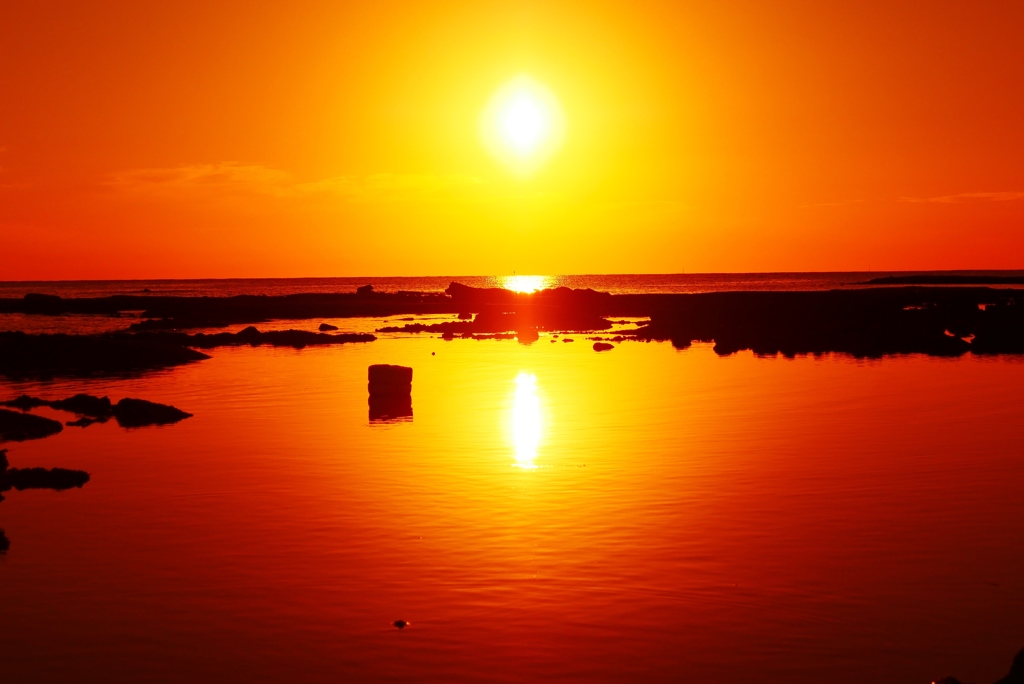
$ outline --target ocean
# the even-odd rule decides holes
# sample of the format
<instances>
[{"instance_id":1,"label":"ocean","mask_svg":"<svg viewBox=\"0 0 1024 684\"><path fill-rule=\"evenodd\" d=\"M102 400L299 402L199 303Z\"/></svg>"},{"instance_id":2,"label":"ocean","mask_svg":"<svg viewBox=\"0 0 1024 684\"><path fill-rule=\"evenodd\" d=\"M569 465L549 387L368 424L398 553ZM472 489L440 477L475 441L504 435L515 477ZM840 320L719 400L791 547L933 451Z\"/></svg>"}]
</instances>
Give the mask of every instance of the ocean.
<instances>
[{"instance_id":1,"label":"ocean","mask_svg":"<svg viewBox=\"0 0 1024 684\"><path fill-rule=\"evenodd\" d=\"M719 357L708 343L677 351L670 343L625 341L599 355L582 336L542 334L539 341L440 339L435 335L387 333L372 342L319 348L219 347L201 362L139 376L36 380L0 379L0 400L28 394L54 400L81 392L112 398L136 397L174 405L194 415L174 425L125 429L113 421L65 429L46 439L1 444L12 466L87 470L91 480L80 489L7 491L0 507L0 528L11 546L0 558L0 659L6 681L67 682L86 674L110 682L533 682L924 683L948 674L979 683L1003 676L1024 640L1024 406L1024 362L1016 356L938 358L914 354L865 361L838 354L767 358L745 352ZM0 297L38 291L72 297L134 292L213 295L351 290L367 283L381 290L441 290L449 283L502 284L501 278L341 279L0 284ZM543 282L619 292L848 288L878 274L767 274L714 276L562 276ZM367 366L382 363L413 367L412 416L381 422L367 412ZM22 323L51 331L76 328L74 317L21 316ZM386 319L335 319L342 332L375 330ZM315 331L320 320L267 323ZM74 415L42 407L33 413L68 422Z\"/></svg>"}]
</instances>

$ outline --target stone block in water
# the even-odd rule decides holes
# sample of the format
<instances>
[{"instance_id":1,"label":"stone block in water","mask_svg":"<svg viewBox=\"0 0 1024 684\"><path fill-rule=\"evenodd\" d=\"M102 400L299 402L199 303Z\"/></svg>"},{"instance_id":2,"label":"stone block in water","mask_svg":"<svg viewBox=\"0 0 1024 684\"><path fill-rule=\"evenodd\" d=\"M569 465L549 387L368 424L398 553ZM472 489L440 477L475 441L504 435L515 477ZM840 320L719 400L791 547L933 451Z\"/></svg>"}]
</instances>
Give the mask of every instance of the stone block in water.
<instances>
[{"instance_id":1,"label":"stone block in water","mask_svg":"<svg viewBox=\"0 0 1024 684\"><path fill-rule=\"evenodd\" d=\"M371 397L406 397L411 395L413 368L395 365L378 364L369 366L368 373L368 390Z\"/></svg>"}]
</instances>

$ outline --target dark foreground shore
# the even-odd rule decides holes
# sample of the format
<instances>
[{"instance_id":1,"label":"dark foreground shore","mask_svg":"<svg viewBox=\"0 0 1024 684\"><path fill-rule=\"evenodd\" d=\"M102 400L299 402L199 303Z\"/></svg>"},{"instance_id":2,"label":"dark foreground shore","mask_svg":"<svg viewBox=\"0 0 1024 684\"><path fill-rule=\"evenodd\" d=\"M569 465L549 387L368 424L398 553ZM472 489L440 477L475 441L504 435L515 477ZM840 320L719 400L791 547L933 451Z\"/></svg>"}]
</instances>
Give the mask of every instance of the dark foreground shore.
<instances>
[{"instance_id":1,"label":"dark foreground shore","mask_svg":"<svg viewBox=\"0 0 1024 684\"><path fill-rule=\"evenodd\" d=\"M188 329L259 323L276 319L334 319L429 314L458 314L458 320L429 324L419 322L382 328L378 332L439 335L447 338L515 335L521 343L533 342L540 332L598 333L612 329L617 318L648 319L616 333L617 338L666 341L681 349L697 341L714 343L716 352L724 355L748 349L762 355L844 353L859 357L920 353L939 356L1024 353L1024 291L983 287L902 287L812 292L728 292L720 293L620 295L564 288L521 294L500 288L478 289L452 283L444 294L380 293L367 286L354 293L275 296L197 297L120 296L70 299L31 294L19 299L0 299L0 312L39 315L88 314L127 317L124 332L95 335L0 333L0 374L10 377L43 377L138 373L208 359L202 351L222 346L265 345L301 347L374 341L374 335L293 330L262 332L253 326L237 333L189 334ZM323 325L321 329L330 332L337 326Z\"/></svg>"}]
</instances>

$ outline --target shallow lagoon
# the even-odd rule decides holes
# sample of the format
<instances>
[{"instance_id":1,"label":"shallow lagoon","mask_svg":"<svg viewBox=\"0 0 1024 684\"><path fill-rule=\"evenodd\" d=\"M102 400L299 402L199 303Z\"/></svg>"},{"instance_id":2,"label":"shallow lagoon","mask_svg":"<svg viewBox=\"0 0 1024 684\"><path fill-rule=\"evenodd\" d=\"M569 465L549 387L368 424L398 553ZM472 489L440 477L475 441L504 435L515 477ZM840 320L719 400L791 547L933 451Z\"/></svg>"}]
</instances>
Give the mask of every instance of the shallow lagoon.
<instances>
[{"instance_id":1,"label":"shallow lagoon","mask_svg":"<svg viewBox=\"0 0 1024 684\"><path fill-rule=\"evenodd\" d=\"M866 362L839 356L764 359L745 353L719 358L704 344L679 352L667 344L627 342L598 355L588 341L519 343L389 336L372 343L325 349L218 349L202 363L136 379L0 385L0 394L135 396L177 405L196 416L172 427L129 430L107 423L9 447L12 465L82 468L93 478L81 491L11 492L0 513L12 549L0 559L0 653L11 680L66 681L86 671L110 680L465 681L481 680L650 681L925 682L945 673L980 682L1002 676L1024 639L1024 420L1024 363L1014 359L900 357ZM400 363L415 368L412 421L369 424L365 372L371 363Z\"/></svg>"}]
</instances>

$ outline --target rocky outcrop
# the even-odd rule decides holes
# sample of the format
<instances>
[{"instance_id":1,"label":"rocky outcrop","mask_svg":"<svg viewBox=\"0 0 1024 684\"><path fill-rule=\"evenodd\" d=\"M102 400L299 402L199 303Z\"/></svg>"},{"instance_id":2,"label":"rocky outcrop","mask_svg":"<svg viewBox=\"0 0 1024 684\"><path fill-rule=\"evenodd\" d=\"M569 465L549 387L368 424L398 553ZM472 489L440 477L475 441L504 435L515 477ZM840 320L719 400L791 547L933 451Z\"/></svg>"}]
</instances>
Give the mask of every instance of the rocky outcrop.
<instances>
[{"instance_id":1,"label":"rocky outcrop","mask_svg":"<svg viewBox=\"0 0 1024 684\"><path fill-rule=\"evenodd\" d=\"M59 468L10 468L7 457L7 450L0 448L0 492L8 492L12 489L20 491L31 489L41 489L64 490L81 487L89 481L90 477L88 473L84 471ZM0 553L5 553L10 547L10 543L4 532L0 529ZM0 493L0 501L4 501L4 495Z\"/></svg>"},{"instance_id":2,"label":"rocky outcrop","mask_svg":"<svg viewBox=\"0 0 1024 684\"><path fill-rule=\"evenodd\" d=\"M40 416L4 409L0 409L0 442L7 441L22 441L45 438L63 431L63 425L58 421Z\"/></svg>"},{"instance_id":3,"label":"rocky outcrop","mask_svg":"<svg viewBox=\"0 0 1024 684\"><path fill-rule=\"evenodd\" d=\"M132 398L123 398L112 408L112 414L120 426L130 428L147 426L172 424L193 416L192 415L173 406Z\"/></svg>"},{"instance_id":4,"label":"rocky outcrop","mask_svg":"<svg viewBox=\"0 0 1024 684\"><path fill-rule=\"evenodd\" d=\"M20 332L0 332L0 376L23 378L78 377L97 375L129 375L151 370L164 369L205 359L210 357L175 341L149 336L121 334L87 335L46 334L28 334Z\"/></svg>"},{"instance_id":5,"label":"rocky outcrop","mask_svg":"<svg viewBox=\"0 0 1024 684\"><path fill-rule=\"evenodd\" d=\"M46 406L56 409L75 413L83 417L78 420L67 422L67 426L86 427L95 422L104 422L112 417L123 427L138 427L176 423L193 415L172 406L135 398L124 398L113 405L108 397L98 397L86 394L77 394L65 399L49 400L23 395L15 399L0 403L20 408L24 411L39 406ZM28 420L50 420L27 414L16 414ZM58 425L58 421L48 421Z\"/></svg>"}]
</instances>

